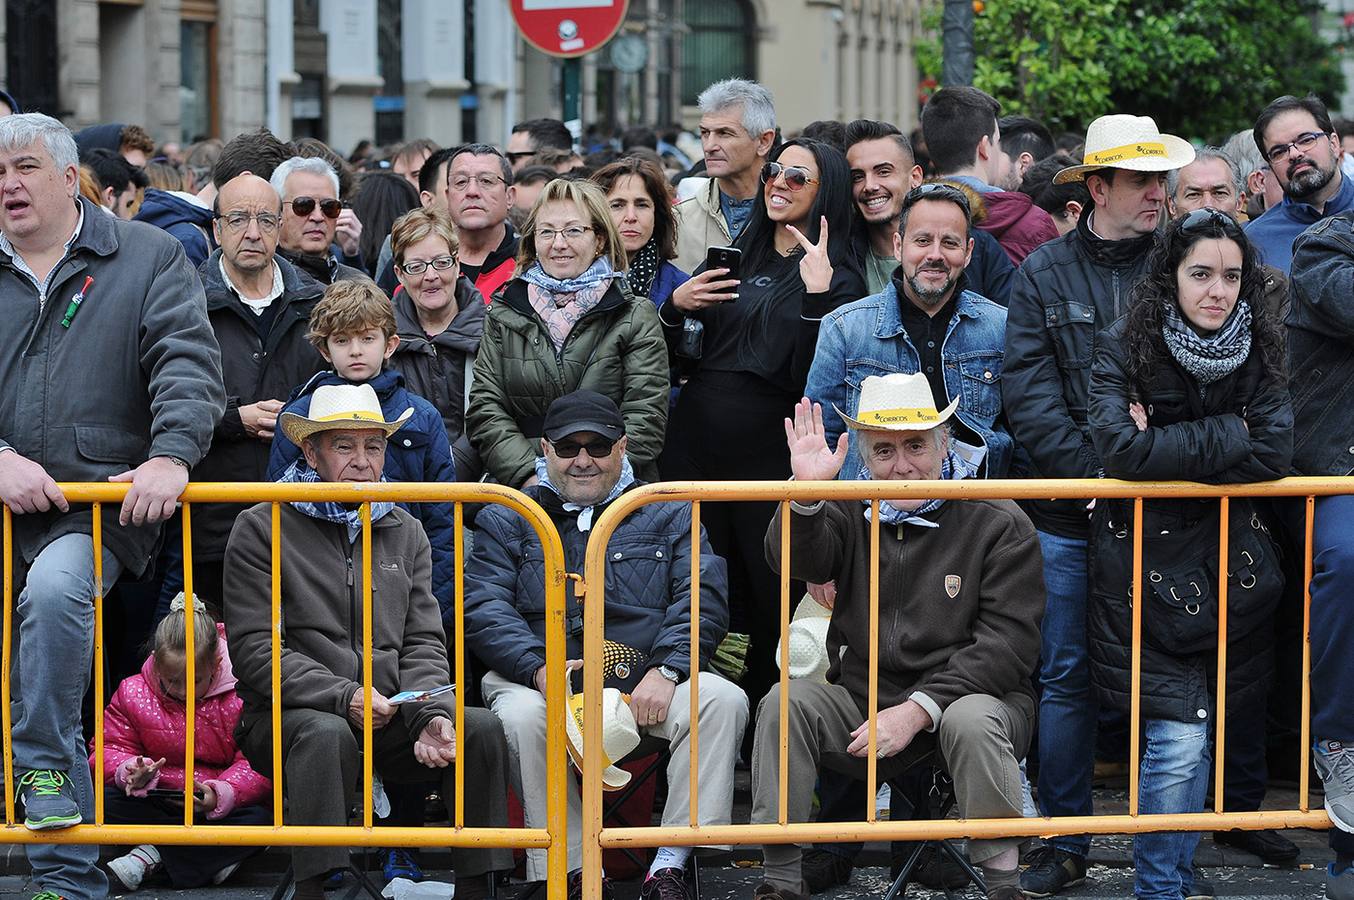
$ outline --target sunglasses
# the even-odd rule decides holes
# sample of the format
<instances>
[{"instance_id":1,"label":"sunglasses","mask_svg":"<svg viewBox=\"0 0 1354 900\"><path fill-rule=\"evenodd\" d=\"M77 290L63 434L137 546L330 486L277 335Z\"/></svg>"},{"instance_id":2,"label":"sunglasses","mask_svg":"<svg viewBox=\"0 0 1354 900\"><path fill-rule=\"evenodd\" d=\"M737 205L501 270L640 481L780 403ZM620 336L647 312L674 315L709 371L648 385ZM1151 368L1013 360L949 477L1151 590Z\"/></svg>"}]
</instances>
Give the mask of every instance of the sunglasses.
<instances>
[{"instance_id":1,"label":"sunglasses","mask_svg":"<svg viewBox=\"0 0 1354 900\"><path fill-rule=\"evenodd\" d=\"M585 451L593 460L607 458L612 452L616 442L601 438L597 438L586 442L566 440L559 442L552 442L556 455L561 458L570 459L576 458L581 451Z\"/></svg>"},{"instance_id":2,"label":"sunglasses","mask_svg":"<svg viewBox=\"0 0 1354 900\"><path fill-rule=\"evenodd\" d=\"M942 200L955 203L962 208L966 216L971 219L971 208L967 195L961 190L951 185L937 182L932 182L918 186L907 193L902 204L903 211L909 209L918 202L924 199L933 200Z\"/></svg>"},{"instance_id":3,"label":"sunglasses","mask_svg":"<svg viewBox=\"0 0 1354 900\"><path fill-rule=\"evenodd\" d=\"M1179 233L1191 234L1203 231L1221 231L1229 237L1234 237L1244 234L1240 226L1233 217L1212 207L1202 207L1191 212L1176 221Z\"/></svg>"},{"instance_id":4,"label":"sunglasses","mask_svg":"<svg viewBox=\"0 0 1354 900\"><path fill-rule=\"evenodd\" d=\"M803 167L795 166L785 166L777 162L767 162L761 169L761 180L763 184L769 184L782 177L791 191L800 191L809 184L819 184L819 179L811 177L809 171Z\"/></svg>"},{"instance_id":5,"label":"sunglasses","mask_svg":"<svg viewBox=\"0 0 1354 900\"><path fill-rule=\"evenodd\" d=\"M321 212L327 219L337 219L345 205L338 199L324 199L320 200L307 196L301 196L291 200L290 205L294 214L301 217L309 216L318 203Z\"/></svg>"}]
</instances>

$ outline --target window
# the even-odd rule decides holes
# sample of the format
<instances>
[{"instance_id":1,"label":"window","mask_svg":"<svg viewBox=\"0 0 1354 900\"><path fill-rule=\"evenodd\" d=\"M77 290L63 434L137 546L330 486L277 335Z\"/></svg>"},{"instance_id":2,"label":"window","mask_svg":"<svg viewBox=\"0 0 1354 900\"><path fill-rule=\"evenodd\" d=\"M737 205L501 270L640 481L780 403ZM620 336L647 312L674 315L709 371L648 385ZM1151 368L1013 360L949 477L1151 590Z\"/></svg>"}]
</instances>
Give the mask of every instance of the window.
<instances>
[{"instance_id":1,"label":"window","mask_svg":"<svg viewBox=\"0 0 1354 900\"><path fill-rule=\"evenodd\" d=\"M181 24L181 81L180 88L181 110L181 141L186 144L215 135L215 88L213 24L207 21L183 20Z\"/></svg>"},{"instance_id":2,"label":"window","mask_svg":"<svg viewBox=\"0 0 1354 900\"><path fill-rule=\"evenodd\" d=\"M695 105L699 93L714 82L731 77L754 78L752 44L755 19L744 0L685 0L686 23L690 30L685 38L683 48L682 99L683 105Z\"/></svg>"}]
</instances>

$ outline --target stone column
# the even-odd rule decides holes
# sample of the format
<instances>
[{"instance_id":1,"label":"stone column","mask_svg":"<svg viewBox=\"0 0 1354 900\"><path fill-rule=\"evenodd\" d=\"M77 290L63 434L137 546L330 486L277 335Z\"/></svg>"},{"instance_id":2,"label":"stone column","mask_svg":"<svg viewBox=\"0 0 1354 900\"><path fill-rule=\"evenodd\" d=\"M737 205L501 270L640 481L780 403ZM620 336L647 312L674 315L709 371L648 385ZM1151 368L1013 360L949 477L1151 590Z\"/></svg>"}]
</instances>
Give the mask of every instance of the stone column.
<instances>
[{"instance_id":1,"label":"stone column","mask_svg":"<svg viewBox=\"0 0 1354 900\"><path fill-rule=\"evenodd\" d=\"M460 98L470 86L464 77L465 65L463 35L465 23L463 3L443 0L402 0L403 20L403 73L405 104L405 134L407 138L428 137L444 147L461 143L461 115Z\"/></svg>"},{"instance_id":2,"label":"stone column","mask_svg":"<svg viewBox=\"0 0 1354 900\"><path fill-rule=\"evenodd\" d=\"M216 60L218 84L219 133L226 140L242 132L261 128L266 122L265 96L266 92L265 69L267 57L265 0L221 0L218 7Z\"/></svg>"},{"instance_id":3,"label":"stone column","mask_svg":"<svg viewBox=\"0 0 1354 900\"><path fill-rule=\"evenodd\" d=\"M101 121L99 3L95 0L57 0L59 75L59 94L62 108L69 111L65 122L74 131Z\"/></svg>"},{"instance_id":4,"label":"stone column","mask_svg":"<svg viewBox=\"0 0 1354 900\"><path fill-rule=\"evenodd\" d=\"M300 78L295 67L293 14L293 0L267 0L266 19L267 84L266 91L266 124L270 131L284 141L291 139L292 123L292 93Z\"/></svg>"},{"instance_id":5,"label":"stone column","mask_svg":"<svg viewBox=\"0 0 1354 900\"><path fill-rule=\"evenodd\" d=\"M478 136L481 141L505 146L513 123L525 117L517 116L516 57L517 31L505 0L475 0L475 80L479 109L477 116Z\"/></svg>"},{"instance_id":6,"label":"stone column","mask_svg":"<svg viewBox=\"0 0 1354 900\"><path fill-rule=\"evenodd\" d=\"M158 141L180 138L179 63L179 0L147 0L140 6L100 5L97 16L99 48L98 121L141 125Z\"/></svg>"},{"instance_id":7,"label":"stone column","mask_svg":"<svg viewBox=\"0 0 1354 900\"><path fill-rule=\"evenodd\" d=\"M328 112L327 142L345 156L358 141L375 138L375 113L373 98L383 87L384 82L379 73L377 50L377 0L321 0L320 26L327 36L327 78Z\"/></svg>"}]
</instances>

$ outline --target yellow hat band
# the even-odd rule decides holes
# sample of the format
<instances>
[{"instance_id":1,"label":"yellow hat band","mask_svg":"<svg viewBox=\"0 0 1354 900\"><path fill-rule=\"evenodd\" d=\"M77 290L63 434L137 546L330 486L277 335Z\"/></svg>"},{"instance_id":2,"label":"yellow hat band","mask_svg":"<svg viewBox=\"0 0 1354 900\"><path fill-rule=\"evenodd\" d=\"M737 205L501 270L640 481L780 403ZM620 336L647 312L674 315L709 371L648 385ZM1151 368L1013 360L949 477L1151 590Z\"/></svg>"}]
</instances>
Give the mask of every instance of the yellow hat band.
<instances>
[{"instance_id":1,"label":"yellow hat band","mask_svg":"<svg viewBox=\"0 0 1354 900\"><path fill-rule=\"evenodd\" d=\"M583 694L575 694L569 698L569 712L579 732L577 753L581 760L583 749ZM603 760L603 768L610 768L614 763L607 755L603 746L602 756Z\"/></svg>"},{"instance_id":2,"label":"yellow hat band","mask_svg":"<svg viewBox=\"0 0 1354 900\"><path fill-rule=\"evenodd\" d=\"M934 409L916 408L893 408L895 409L873 410L859 413L856 418L860 423L879 425L897 425L935 423L941 420L940 413Z\"/></svg>"},{"instance_id":3,"label":"yellow hat band","mask_svg":"<svg viewBox=\"0 0 1354 900\"><path fill-rule=\"evenodd\" d=\"M382 425L386 425L384 418L373 413L365 411L345 411L343 412L315 417L311 421L323 422L344 421L357 421L370 422Z\"/></svg>"},{"instance_id":4,"label":"yellow hat band","mask_svg":"<svg viewBox=\"0 0 1354 900\"><path fill-rule=\"evenodd\" d=\"M1084 165L1092 165L1111 166L1130 159L1157 157L1164 158L1168 157L1168 151L1163 143L1155 142L1142 142L1108 149L1089 154L1084 159Z\"/></svg>"}]
</instances>

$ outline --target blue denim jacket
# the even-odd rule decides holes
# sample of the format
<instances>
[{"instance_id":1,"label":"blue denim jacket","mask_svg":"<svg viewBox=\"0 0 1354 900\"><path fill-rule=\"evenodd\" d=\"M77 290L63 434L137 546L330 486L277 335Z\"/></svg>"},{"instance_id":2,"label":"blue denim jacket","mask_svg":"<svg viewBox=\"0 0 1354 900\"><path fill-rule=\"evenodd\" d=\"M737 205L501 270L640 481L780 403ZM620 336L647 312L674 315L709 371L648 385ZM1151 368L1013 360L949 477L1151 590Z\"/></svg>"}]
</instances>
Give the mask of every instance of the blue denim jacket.
<instances>
[{"instance_id":1,"label":"blue denim jacket","mask_svg":"<svg viewBox=\"0 0 1354 900\"><path fill-rule=\"evenodd\" d=\"M856 415L861 384L867 376L919 372L919 357L904 328L896 285L889 283L883 291L838 308L823 319L806 390L807 397L821 405L829 446L833 446L846 426L836 409ZM986 445L986 477L1001 477L1009 470L1014 445L1002 418L1001 374L1007 315L1006 309L974 292L962 291L941 346L945 385L950 398L960 397L956 417ZM862 463L852 433L848 457L840 477L852 479Z\"/></svg>"}]
</instances>

